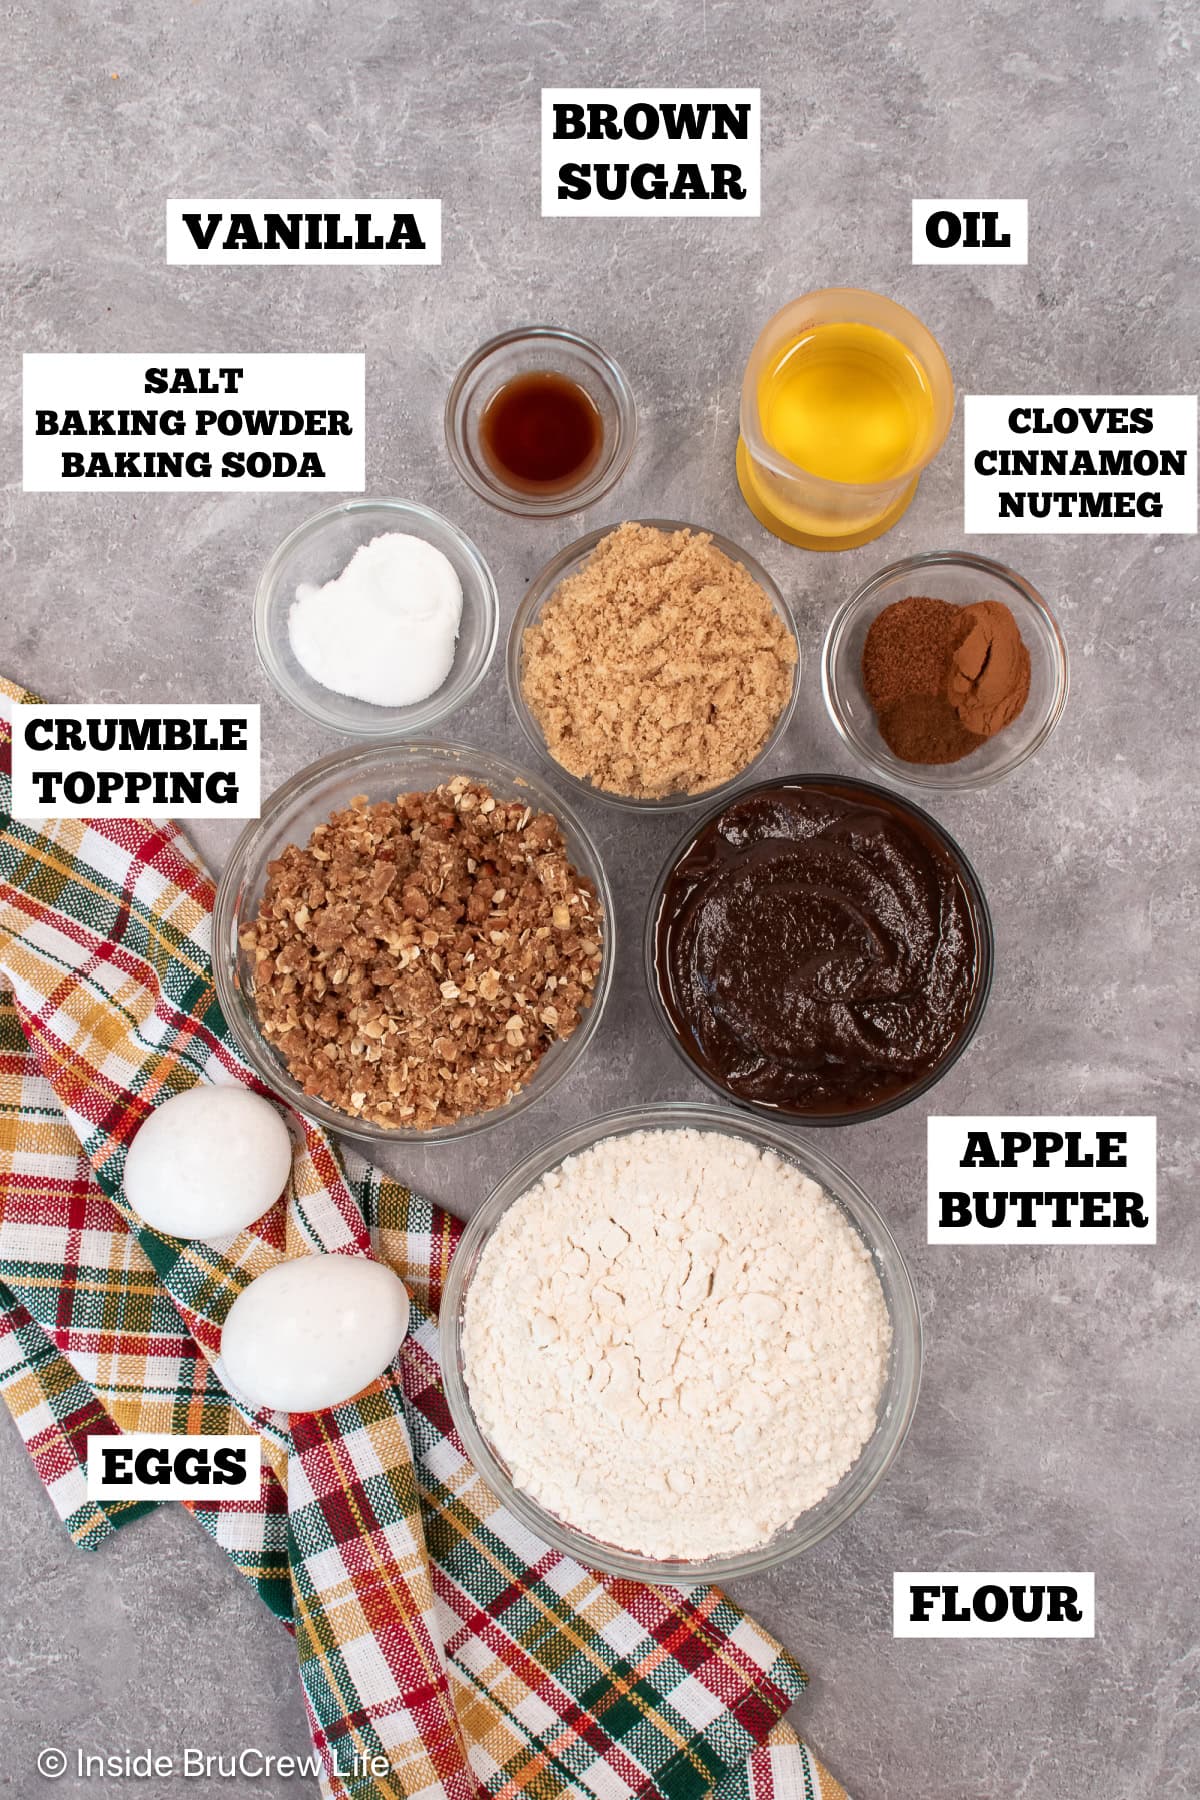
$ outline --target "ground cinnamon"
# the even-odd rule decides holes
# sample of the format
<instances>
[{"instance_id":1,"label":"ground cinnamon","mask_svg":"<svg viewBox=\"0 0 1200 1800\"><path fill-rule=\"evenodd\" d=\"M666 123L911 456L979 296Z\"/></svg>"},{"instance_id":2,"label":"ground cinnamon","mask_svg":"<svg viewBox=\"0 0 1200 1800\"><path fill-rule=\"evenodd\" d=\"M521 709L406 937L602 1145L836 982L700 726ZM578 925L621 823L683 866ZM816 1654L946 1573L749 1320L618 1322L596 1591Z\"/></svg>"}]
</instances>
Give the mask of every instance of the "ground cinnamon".
<instances>
[{"instance_id":1,"label":"ground cinnamon","mask_svg":"<svg viewBox=\"0 0 1200 1800\"><path fill-rule=\"evenodd\" d=\"M864 645L862 664L864 685L885 742L900 759L929 766L959 761L1013 721L1023 709L1029 693L1030 659L1012 612L1003 602L988 601L962 606L932 597L913 595L886 607L872 623Z\"/></svg>"},{"instance_id":2,"label":"ground cinnamon","mask_svg":"<svg viewBox=\"0 0 1200 1800\"><path fill-rule=\"evenodd\" d=\"M947 695L963 723L971 731L986 738L1010 724L1024 707L1030 687L1031 659L1009 608L1000 601L984 601L961 610L969 621L968 630L953 652Z\"/></svg>"}]
</instances>

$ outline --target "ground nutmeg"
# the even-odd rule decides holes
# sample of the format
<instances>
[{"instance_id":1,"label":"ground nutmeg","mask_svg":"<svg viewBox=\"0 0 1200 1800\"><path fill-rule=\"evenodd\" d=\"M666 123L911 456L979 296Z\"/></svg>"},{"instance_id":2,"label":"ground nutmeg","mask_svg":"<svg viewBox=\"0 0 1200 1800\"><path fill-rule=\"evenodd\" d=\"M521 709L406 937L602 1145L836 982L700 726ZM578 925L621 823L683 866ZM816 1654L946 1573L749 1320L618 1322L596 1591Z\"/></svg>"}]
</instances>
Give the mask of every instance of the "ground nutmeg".
<instances>
[{"instance_id":1,"label":"ground nutmeg","mask_svg":"<svg viewBox=\"0 0 1200 1800\"><path fill-rule=\"evenodd\" d=\"M962 759L1016 719L1028 699L1031 661L1011 610L999 600L960 605L928 596L912 595L885 607L873 622L865 640L862 661L864 687L886 744L901 760L924 765L948 764Z\"/></svg>"}]
</instances>

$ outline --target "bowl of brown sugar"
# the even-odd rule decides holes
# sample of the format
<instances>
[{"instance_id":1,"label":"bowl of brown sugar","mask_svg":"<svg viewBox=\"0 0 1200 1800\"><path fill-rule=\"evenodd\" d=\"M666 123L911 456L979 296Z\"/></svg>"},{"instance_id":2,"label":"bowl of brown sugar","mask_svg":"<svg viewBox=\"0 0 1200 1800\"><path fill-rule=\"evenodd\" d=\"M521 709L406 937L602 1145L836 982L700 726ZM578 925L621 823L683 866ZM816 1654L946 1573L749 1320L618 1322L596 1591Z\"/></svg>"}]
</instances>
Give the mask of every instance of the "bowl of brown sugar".
<instances>
[{"instance_id":1,"label":"bowl of brown sugar","mask_svg":"<svg viewBox=\"0 0 1200 1800\"><path fill-rule=\"evenodd\" d=\"M1017 769L1045 743L1063 714L1070 680L1063 635L1046 601L1028 581L1002 564L964 552L921 554L887 566L869 579L835 615L825 638L821 684L829 714L841 738L872 771L900 785L933 789L966 789L986 786Z\"/></svg>"},{"instance_id":2,"label":"bowl of brown sugar","mask_svg":"<svg viewBox=\"0 0 1200 1800\"><path fill-rule=\"evenodd\" d=\"M530 742L578 789L627 808L680 808L718 796L752 770L782 737L793 710L799 679L799 652L792 618L780 590L754 558L719 534L676 521L644 519L594 531L561 551L535 578L516 613L508 641L507 674L514 710Z\"/></svg>"}]
</instances>

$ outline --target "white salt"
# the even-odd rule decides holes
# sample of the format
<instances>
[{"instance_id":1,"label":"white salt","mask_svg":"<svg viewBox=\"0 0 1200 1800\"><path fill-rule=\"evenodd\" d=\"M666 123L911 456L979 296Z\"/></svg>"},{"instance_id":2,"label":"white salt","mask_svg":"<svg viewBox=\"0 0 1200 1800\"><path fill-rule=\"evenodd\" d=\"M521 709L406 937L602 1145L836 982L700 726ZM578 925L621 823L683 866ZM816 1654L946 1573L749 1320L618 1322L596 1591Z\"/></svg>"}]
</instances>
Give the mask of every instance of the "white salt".
<instances>
[{"instance_id":1,"label":"white salt","mask_svg":"<svg viewBox=\"0 0 1200 1800\"><path fill-rule=\"evenodd\" d=\"M435 546L412 534L393 532L377 536L358 548L340 575L320 586L300 584L289 615L289 636L296 659L311 678L330 691L385 707L411 706L428 698L444 684L452 668L463 603L462 585L451 561Z\"/></svg>"}]
</instances>

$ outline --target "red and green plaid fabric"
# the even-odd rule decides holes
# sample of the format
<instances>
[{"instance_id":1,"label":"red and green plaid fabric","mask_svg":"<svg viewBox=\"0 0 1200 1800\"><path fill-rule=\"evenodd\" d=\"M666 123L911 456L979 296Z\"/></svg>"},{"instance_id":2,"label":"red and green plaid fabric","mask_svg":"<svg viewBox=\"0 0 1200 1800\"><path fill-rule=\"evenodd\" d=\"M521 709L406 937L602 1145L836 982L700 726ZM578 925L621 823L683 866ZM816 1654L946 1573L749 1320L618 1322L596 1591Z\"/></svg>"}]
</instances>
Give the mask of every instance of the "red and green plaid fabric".
<instances>
[{"instance_id":1,"label":"red and green plaid fabric","mask_svg":"<svg viewBox=\"0 0 1200 1800\"><path fill-rule=\"evenodd\" d=\"M21 823L10 818L8 703L23 691L0 681L0 1387L57 1510L78 1543L90 1547L145 1508L87 1501L84 1476L87 1436L126 1430L260 1432L265 1454L258 1501L189 1507L292 1631L328 1796L465 1797L580 1793L601 1800L685 1800L718 1789L722 1800L839 1800L842 1792L780 1720L805 1683L797 1663L715 1588L659 1589L596 1575L537 1540L501 1506L467 1461L449 1420L440 1378L435 1312L459 1228L450 1216L338 1148L309 1121L290 1115L297 1148L287 1194L251 1229L215 1248L166 1238L142 1226L122 1196L124 1154L139 1125L158 1101L201 1080L257 1085L223 1022L210 979L211 882L176 829L144 821ZM319 1415L246 1415L222 1385L219 1327L238 1291L275 1260L318 1250L386 1259L409 1285L415 1321L396 1368L351 1403ZM386 1756L388 1777L354 1777L353 1760Z\"/></svg>"}]
</instances>

